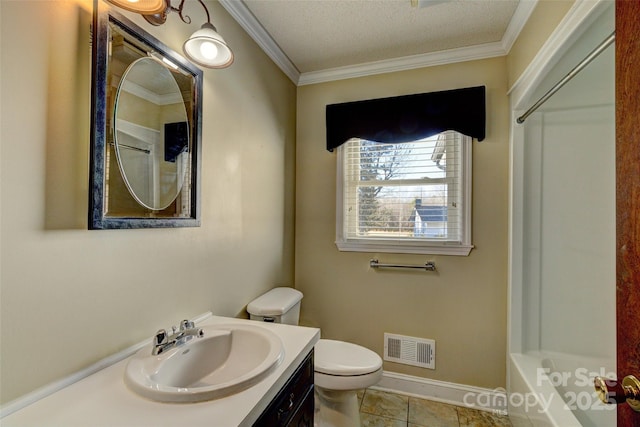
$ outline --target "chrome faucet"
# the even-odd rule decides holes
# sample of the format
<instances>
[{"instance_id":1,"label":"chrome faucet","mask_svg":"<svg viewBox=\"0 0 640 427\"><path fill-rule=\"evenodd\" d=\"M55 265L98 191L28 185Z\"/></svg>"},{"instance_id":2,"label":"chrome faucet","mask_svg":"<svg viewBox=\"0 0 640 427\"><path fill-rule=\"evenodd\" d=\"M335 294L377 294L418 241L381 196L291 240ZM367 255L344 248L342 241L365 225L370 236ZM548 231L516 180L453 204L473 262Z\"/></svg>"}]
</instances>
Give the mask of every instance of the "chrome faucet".
<instances>
[{"instance_id":1,"label":"chrome faucet","mask_svg":"<svg viewBox=\"0 0 640 427\"><path fill-rule=\"evenodd\" d=\"M165 329L158 330L155 335L153 341L152 355L158 355L166 351L184 344L194 338L200 338L205 334L201 328L196 328L194 322L187 320L183 320L180 322L179 329L172 326L172 335L168 335Z\"/></svg>"}]
</instances>

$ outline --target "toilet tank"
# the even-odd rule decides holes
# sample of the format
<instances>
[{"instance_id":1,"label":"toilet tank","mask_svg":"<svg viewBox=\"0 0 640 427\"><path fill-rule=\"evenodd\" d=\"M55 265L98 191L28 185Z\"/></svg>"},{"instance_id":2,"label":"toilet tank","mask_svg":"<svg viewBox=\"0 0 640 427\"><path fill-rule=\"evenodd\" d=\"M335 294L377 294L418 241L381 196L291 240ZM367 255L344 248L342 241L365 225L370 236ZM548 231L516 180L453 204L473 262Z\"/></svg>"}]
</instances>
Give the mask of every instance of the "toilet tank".
<instances>
[{"instance_id":1,"label":"toilet tank","mask_svg":"<svg viewBox=\"0 0 640 427\"><path fill-rule=\"evenodd\" d=\"M288 287L278 287L271 290L250 302L247 308L251 320L297 325L299 320L300 304L303 294L298 290Z\"/></svg>"}]
</instances>

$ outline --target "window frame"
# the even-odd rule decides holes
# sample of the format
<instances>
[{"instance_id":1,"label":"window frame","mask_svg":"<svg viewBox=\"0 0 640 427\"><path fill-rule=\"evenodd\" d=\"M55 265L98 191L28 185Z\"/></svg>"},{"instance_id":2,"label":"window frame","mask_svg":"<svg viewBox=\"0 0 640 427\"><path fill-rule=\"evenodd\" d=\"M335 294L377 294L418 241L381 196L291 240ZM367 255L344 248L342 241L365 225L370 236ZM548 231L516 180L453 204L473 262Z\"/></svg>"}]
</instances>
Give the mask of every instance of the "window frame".
<instances>
[{"instance_id":1,"label":"window frame","mask_svg":"<svg viewBox=\"0 0 640 427\"><path fill-rule=\"evenodd\" d=\"M460 242L426 240L420 241L389 238L359 238L347 237L345 231L345 218L344 205L345 187L343 178L345 173L344 160L345 160L344 145L337 148L336 203L336 238L335 243L339 251L352 252L391 253L467 256L475 246L471 243L472 227L472 138L461 133L460 166L460 189L462 197L461 220L462 231L460 237Z\"/></svg>"}]
</instances>

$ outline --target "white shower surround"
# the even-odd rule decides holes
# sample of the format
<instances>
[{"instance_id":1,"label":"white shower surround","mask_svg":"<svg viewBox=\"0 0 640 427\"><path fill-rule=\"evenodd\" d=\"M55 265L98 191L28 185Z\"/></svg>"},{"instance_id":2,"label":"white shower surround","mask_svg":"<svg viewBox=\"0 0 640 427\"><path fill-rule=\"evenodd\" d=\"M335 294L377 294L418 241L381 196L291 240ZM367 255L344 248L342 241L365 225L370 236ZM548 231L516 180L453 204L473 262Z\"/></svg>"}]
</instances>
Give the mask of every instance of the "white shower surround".
<instances>
[{"instance_id":1,"label":"white shower surround","mask_svg":"<svg viewBox=\"0 0 640 427\"><path fill-rule=\"evenodd\" d=\"M512 112L511 175L508 378L509 412L514 427L615 425L615 411L598 404L589 379L595 374L610 374L615 371L615 175L614 145L615 123L613 93L607 85L597 93L598 84L580 86L599 69L587 68L523 125L516 125L514 120L611 32L612 1L578 1L510 92ZM591 105L582 105L582 99L585 94L602 98ZM614 51L611 46L603 55L605 65ZM576 412L567 409L567 405L575 407Z\"/></svg>"}]
</instances>

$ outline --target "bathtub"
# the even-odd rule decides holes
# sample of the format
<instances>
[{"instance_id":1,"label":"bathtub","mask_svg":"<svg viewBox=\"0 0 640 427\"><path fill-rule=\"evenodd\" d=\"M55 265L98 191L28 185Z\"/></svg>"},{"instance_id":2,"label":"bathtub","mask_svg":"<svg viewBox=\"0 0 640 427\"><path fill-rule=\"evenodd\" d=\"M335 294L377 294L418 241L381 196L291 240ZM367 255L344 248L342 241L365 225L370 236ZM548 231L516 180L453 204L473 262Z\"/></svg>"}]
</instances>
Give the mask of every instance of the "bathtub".
<instances>
[{"instance_id":1,"label":"bathtub","mask_svg":"<svg viewBox=\"0 0 640 427\"><path fill-rule=\"evenodd\" d=\"M616 425L616 405L604 405L598 398L593 386L593 377L597 375L615 378L615 362L601 359L557 353L541 352L532 352L525 354L511 354L510 359L508 399L508 413L514 427L604 427Z\"/></svg>"}]
</instances>

